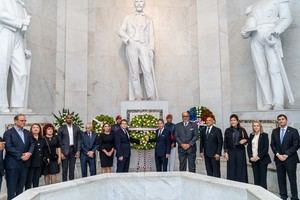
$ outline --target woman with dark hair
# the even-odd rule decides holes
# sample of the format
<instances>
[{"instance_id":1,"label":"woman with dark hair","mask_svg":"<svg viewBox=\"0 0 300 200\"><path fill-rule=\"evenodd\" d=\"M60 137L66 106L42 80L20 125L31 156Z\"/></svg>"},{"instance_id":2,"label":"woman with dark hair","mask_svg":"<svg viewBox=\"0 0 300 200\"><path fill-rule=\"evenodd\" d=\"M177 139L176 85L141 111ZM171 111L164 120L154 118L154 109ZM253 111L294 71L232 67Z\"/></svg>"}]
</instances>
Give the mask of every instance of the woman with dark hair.
<instances>
[{"instance_id":1,"label":"woman with dark hair","mask_svg":"<svg viewBox=\"0 0 300 200\"><path fill-rule=\"evenodd\" d=\"M43 161L44 165L43 169L43 173L46 185L51 184L57 183L56 176L59 172L59 166L61 162L61 157L59 141L57 135L55 135L55 129L53 125L51 124L46 124L43 129L45 144L43 151L44 153Z\"/></svg>"},{"instance_id":2,"label":"woman with dark hair","mask_svg":"<svg viewBox=\"0 0 300 200\"><path fill-rule=\"evenodd\" d=\"M267 189L267 172L268 164L271 163L271 159L268 152L269 150L269 141L268 134L263 132L263 128L261 122L256 120L252 122L252 131L253 131L250 135L248 144L247 148L249 160L252 165L253 172L254 178L254 184L262 187L266 189Z\"/></svg>"},{"instance_id":3,"label":"woman with dark hair","mask_svg":"<svg viewBox=\"0 0 300 200\"><path fill-rule=\"evenodd\" d=\"M30 131L34 145L34 150L31 156L30 161L30 167L29 167L26 181L25 188L26 190L31 188L32 187L34 188L39 186L39 180L41 175L42 165L43 154L44 140L42 136L42 129L40 125L40 124L35 123L31 125Z\"/></svg>"},{"instance_id":4,"label":"woman with dark hair","mask_svg":"<svg viewBox=\"0 0 300 200\"><path fill-rule=\"evenodd\" d=\"M102 127L102 132L99 137L99 147L100 157L101 169L101 173L111 173L112 171L113 162L114 152L115 151L114 147L115 141L113 132L111 131L111 127L108 123L104 123Z\"/></svg>"},{"instance_id":5,"label":"woman with dark hair","mask_svg":"<svg viewBox=\"0 0 300 200\"><path fill-rule=\"evenodd\" d=\"M224 139L224 154L225 158L227 161L227 179L235 181L243 182L248 183L247 166L246 157L246 153L245 144L246 146L248 140L248 136L246 130L242 127L240 126L239 119L237 115L234 114L230 116L230 127L226 129Z\"/></svg>"}]
</instances>

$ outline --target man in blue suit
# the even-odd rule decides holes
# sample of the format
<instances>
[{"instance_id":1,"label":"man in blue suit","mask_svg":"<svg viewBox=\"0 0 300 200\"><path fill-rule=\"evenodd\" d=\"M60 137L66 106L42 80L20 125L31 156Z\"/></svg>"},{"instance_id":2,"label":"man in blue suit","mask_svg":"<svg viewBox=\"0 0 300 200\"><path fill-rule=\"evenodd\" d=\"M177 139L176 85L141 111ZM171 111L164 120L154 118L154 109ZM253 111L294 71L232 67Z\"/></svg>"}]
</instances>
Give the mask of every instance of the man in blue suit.
<instances>
[{"instance_id":1,"label":"man in blue suit","mask_svg":"<svg viewBox=\"0 0 300 200\"><path fill-rule=\"evenodd\" d=\"M24 114L19 114L14 117L14 121L15 125L4 133L4 139L6 143L6 154L4 163L6 172L7 192L7 199L10 200L22 193L25 183L27 175L28 169L30 163L28 162L31 156L34 149L34 144L31 136L28 130L24 129L25 124L26 122L26 118Z\"/></svg>"},{"instance_id":2,"label":"man in blue suit","mask_svg":"<svg viewBox=\"0 0 300 200\"><path fill-rule=\"evenodd\" d=\"M171 141L170 134L169 130L164 128L164 123L163 119L159 119L158 122L158 128L156 131L156 137L155 156L156 170L159 172L163 171L165 172L167 171L168 163L168 159L170 155L171 147Z\"/></svg>"},{"instance_id":3,"label":"man in blue suit","mask_svg":"<svg viewBox=\"0 0 300 200\"><path fill-rule=\"evenodd\" d=\"M86 126L86 132L83 132L81 138L82 138L81 142L80 159L81 165L82 177L87 177L87 165L89 165L90 173L91 176L96 175L96 159L97 139L97 135L93 132L92 131L92 124L90 123L89 122Z\"/></svg>"}]
</instances>

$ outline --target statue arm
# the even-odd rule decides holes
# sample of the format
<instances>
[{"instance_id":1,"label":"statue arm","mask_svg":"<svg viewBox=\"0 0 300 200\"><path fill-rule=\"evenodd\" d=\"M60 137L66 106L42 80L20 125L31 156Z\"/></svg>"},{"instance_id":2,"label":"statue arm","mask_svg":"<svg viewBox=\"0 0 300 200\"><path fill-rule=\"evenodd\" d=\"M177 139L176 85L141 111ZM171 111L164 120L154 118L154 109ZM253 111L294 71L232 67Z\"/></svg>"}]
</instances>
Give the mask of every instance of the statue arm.
<instances>
[{"instance_id":1,"label":"statue arm","mask_svg":"<svg viewBox=\"0 0 300 200\"><path fill-rule=\"evenodd\" d=\"M121 39L122 39L125 44L128 44L130 38L127 33L127 31L126 33L127 29L128 17L126 17L123 22L119 31L119 35Z\"/></svg>"},{"instance_id":2,"label":"statue arm","mask_svg":"<svg viewBox=\"0 0 300 200\"><path fill-rule=\"evenodd\" d=\"M0 0L0 23L4 24L6 26L14 31L16 31L16 29L18 29L22 28L23 24L23 20L18 18L7 12L7 10L5 8L5 3Z\"/></svg>"},{"instance_id":3,"label":"statue arm","mask_svg":"<svg viewBox=\"0 0 300 200\"><path fill-rule=\"evenodd\" d=\"M154 52L155 45L155 41L154 30L153 22L151 19L149 30L149 41L150 49Z\"/></svg>"},{"instance_id":4,"label":"statue arm","mask_svg":"<svg viewBox=\"0 0 300 200\"><path fill-rule=\"evenodd\" d=\"M292 19L291 12L289 6L289 1L287 0L280 0L279 7L279 14L280 20L276 27L275 26L274 32L278 34L282 34L291 24L292 23Z\"/></svg>"}]
</instances>

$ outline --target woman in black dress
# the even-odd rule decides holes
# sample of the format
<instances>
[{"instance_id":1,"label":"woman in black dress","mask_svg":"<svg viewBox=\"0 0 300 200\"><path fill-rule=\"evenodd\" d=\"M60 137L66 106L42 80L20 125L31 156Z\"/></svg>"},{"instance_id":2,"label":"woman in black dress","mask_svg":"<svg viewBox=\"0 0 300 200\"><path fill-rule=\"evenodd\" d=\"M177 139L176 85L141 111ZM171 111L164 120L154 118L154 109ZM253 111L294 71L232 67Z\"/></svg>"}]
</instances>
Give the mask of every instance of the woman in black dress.
<instances>
[{"instance_id":1,"label":"woman in black dress","mask_svg":"<svg viewBox=\"0 0 300 200\"><path fill-rule=\"evenodd\" d=\"M114 136L112 132L111 131L111 127L108 123L104 123L102 128L102 132L99 137L99 149L100 155L101 169L101 173L111 173L112 171L113 162L114 152L114 144L115 144L114 140Z\"/></svg>"},{"instance_id":2,"label":"woman in black dress","mask_svg":"<svg viewBox=\"0 0 300 200\"><path fill-rule=\"evenodd\" d=\"M246 146L248 140L248 136L246 130L242 127L240 126L239 119L237 115L234 114L230 116L230 122L231 126L230 127L226 129L224 139L224 153L225 158L227 161L227 179L235 181L243 182L248 183L247 166L246 157L246 153L245 144Z\"/></svg>"},{"instance_id":3,"label":"woman in black dress","mask_svg":"<svg viewBox=\"0 0 300 200\"><path fill-rule=\"evenodd\" d=\"M44 148L43 150L44 154L43 161L44 165L43 170L43 174L45 179L45 183L46 185L51 184L57 183L56 176L59 172L59 166L61 162L60 153L59 142L58 138L55 134L55 129L53 125L51 124L46 124L43 129L45 142Z\"/></svg>"},{"instance_id":4,"label":"woman in black dress","mask_svg":"<svg viewBox=\"0 0 300 200\"><path fill-rule=\"evenodd\" d=\"M41 175L42 165L43 154L44 140L42 137L42 130L40 124L35 123L31 125L30 131L34 145L34 150L31 156L30 161L30 167L29 167L26 181L25 188L26 190L31 188L32 187L34 188L39 186L39 180Z\"/></svg>"}]
</instances>

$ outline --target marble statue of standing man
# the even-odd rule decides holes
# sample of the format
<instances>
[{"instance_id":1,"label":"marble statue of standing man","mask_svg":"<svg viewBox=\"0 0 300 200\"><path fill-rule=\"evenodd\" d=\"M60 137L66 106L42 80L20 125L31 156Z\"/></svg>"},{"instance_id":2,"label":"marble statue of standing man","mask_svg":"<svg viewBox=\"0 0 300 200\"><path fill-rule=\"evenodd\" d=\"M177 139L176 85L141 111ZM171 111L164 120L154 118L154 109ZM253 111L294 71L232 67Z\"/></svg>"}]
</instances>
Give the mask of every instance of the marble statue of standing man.
<instances>
[{"instance_id":1,"label":"marble statue of standing man","mask_svg":"<svg viewBox=\"0 0 300 200\"><path fill-rule=\"evenodd\" d=\"M154 57L154 34L153 23L151 19L146 16L144 12L145 2L144 0L135 0L136 13L126 16L124 20L120 29L119 34L121 38L126 46L126 56L128 61L129 67L129 100L140 100L145 99L152 100L158 98L155 77L153 61ZM140 77L141 72L143 74L145 90L146 97L144 97Z\"/></svg>"},{"instance_id":2,"label":"marble statue of standing man","mask_svg":"<svg viewBox=\"0 0 300 200\"><path fill-rule=\"evenodd\" d=\"M8 101L7 84L9 69L11 68L12 73L11 100L10 107L15 111L20 111L24 109L27 105L25 105L26 97L25 97L28 78L28 72L25 55L26 53L24 45L24 35L30 23L30 17L26 12L24 0L0 0L0 112L10 112L9 107Z\"/></svg>"},{"instance_id":3,"label":"marble statue of standing man","mask_svg":"<svg viewBox=\"0 0 300 200\"><path fill-rule=\"evenodd\" d=\"M251 54L257 77L257 104L258 110L272 110L270 109L279 110L284 109L284 95L286 94L291 104L294 103L294 99L282 60L283 55L280 35L290 26L292 19L289 7L289 0L259 0L258 2L247 8L246 12L247 18L246 24L243 28L241 33L244 38L251 38Z\"/></svg>"}]
</instances>

